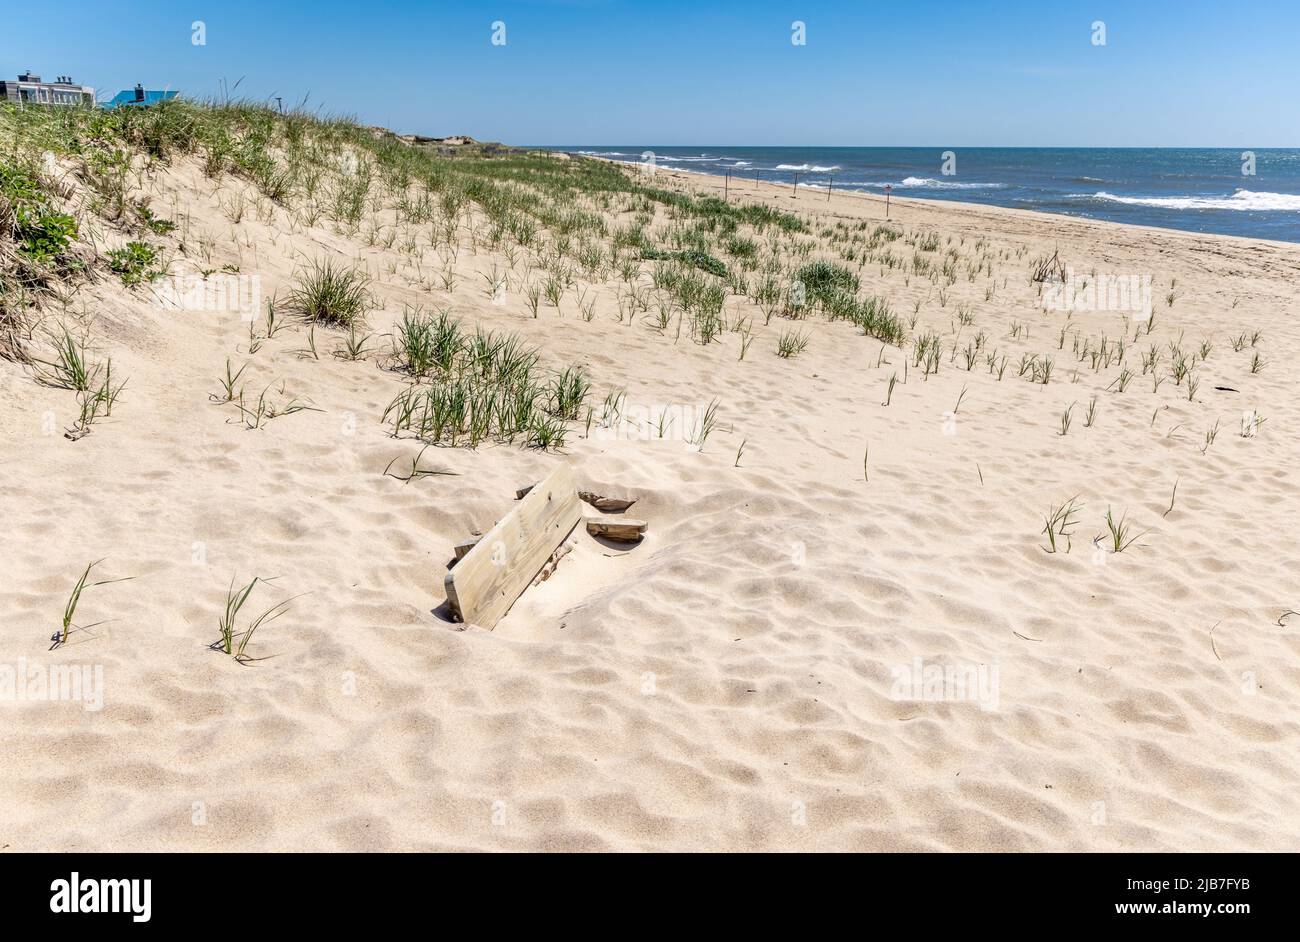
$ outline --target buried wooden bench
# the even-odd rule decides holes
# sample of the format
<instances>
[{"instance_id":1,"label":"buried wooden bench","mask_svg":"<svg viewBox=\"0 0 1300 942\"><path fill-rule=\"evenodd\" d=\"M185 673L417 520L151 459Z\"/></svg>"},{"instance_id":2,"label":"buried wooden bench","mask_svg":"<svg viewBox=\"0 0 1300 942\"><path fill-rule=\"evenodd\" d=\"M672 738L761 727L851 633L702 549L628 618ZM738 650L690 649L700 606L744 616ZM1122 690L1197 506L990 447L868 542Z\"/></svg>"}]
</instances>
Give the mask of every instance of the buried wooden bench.
<instances>
[{"instance_id":1,"label":"buried wooden bench","mask_svg":"<svg viewBox=\"0 0 1300 942\"><path fill-rule=\"evenodd\" d=\"M456 548L458 561L443 581L449 606L461 621L492 629L544 567L582 518L581 506L571 471L562 465L528 491L511 511L470 547L467 540Z\"/></svg>"}]
</instances>

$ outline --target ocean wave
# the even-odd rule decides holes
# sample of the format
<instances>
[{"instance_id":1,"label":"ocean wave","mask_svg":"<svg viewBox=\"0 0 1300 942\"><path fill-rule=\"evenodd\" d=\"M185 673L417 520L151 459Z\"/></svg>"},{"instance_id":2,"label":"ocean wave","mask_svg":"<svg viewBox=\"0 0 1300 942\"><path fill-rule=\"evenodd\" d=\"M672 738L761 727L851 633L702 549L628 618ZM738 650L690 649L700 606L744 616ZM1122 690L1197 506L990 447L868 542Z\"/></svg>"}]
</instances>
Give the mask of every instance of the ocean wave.
<instances>
[{"instance_id":1,"label":"ocean wave","mask_svg":"<svg viewBox=\"0 0 1300 942\"><path fill-rule=\"evenodd\" d=\"M822 173L834 171L841 169L839 165L824 166L812 165L805 163L796 165L790 164L779 164L773 169L777 170L803 172L817 172Z\"/></svg>"},{"instance_id":2,"label":"ocean wave","mask_svg":"<svg viewBox=\"0 0 1300 942\"><path fill-rule=\"evenodd\" d=\"M1102 191L1095 194L1094 199L1125 204L1161 208L1198 210L1213 209L1244 211L1300 211L1300 195L1252 191L1240 189L1228 197L1131 197L1119 196Z\"/></svg>"},{"instance_id":3,"label":"ocean wave","mask_svg":"<svg viewBox=\"0 0 1300 942\"><path fill-rule=\"evenodd\" d=\"M896 186L901 187L941 189L997 189L1004 188L1005 184L997 183L962 183L936 180L932 178L907 177Z\"/></svg>"}]
</instances>

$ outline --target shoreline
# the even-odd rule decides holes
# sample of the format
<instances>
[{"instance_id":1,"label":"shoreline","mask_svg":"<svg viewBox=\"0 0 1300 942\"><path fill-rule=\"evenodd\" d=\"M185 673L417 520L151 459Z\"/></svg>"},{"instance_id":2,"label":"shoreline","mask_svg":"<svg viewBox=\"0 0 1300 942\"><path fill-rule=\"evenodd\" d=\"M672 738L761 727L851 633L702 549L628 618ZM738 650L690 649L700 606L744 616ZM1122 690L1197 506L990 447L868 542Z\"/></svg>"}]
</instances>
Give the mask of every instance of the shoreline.
<instances>
[{"instance_id":1,"label":"shoreline","mask_svg":"<svg viewBox=\"0 0 1300 942\"><path fill-rule=\"evenodd\" d=\"M944 206L975 214L989 213L994 216L1010 214L1012 218L1023 216L1054 219L1064 223L1111 226L1130 231L1176 235L1193 239L1226 239L1238 244L1257 244L1282 248L1300 249L1300 242L1214 232L1199 232L1181 228L1113 221L1089 216L1073 216L1047 210L1029 209L948 199L890 195L890 205L909 204L938 211ZM765 181L755 182L752 177L733 175L732 181L742 181L744 185L732 185L733 194L749 196L768 195L779 198L783 191L791 191L792 184ZM725 176L705 171L690 171L677 168L656 167L655 174L682 180L713 181L707 188L720 191L725 188ZM835 188L830 202L841 197L884 205L884 195L859 190ZM602 161L635 169L638 163L571 151L549 151L566 154L570 158ZM800 191L821 194L823 204L827 187L800 183ZM801 201L785 192L791 204Z\"/></svg>"}]
</instances>

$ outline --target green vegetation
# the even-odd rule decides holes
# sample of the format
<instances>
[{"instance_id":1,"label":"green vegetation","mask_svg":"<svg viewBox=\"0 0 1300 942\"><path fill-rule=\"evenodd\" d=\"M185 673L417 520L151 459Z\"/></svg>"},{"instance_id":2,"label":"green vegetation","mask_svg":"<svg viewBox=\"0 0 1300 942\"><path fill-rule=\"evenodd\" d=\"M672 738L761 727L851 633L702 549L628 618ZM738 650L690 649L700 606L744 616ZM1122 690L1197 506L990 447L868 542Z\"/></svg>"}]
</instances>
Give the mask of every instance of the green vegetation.
<instances>
[{"instance_id":1,"label":"green vegetation","mask_svg":"<svg viewBox=\"0 0 1300 942\"><path fill-rule=\"evenodd\" d=\"M1111 549L1114 553L1122 552L1143 536L1147 531L1142 531L1135 534L1131 526L1126 519L1126 515L1122 515L1117 522L1114 518L1111 510L1108 506L1105 518L1106 525L1110 539Z\"/></svg>"},{"instance_id":2,"label":"green vegetation","mask_svg":"<svg viewBox=\"0 0 1300 942\"><path fill-rule=\"evenodd\" d=\"M65 605L59 630L52 637L52 648L67 643L71 630L75 627L89 628L93 626L74 626L73 620L82 595L86 589L128 580L134 577L124 577L116 579L109 579L93 582L89 581L92 570L105 560L101 559L88 564L76 583Z\"/></svg>"},{"instance_id":3,"label":"green vegetation","mask_svg":"<svg viewBox=\"0 0 1300 942\"><path fill-rule=\"evenodd\" d=\"M807 335L792 331L783 331L778 338L778 343L776 352L778 357L788 359L796 356L807 348L809 341Z\"/></svg>"},{"instance_id":4,"label":"green vegetation","mask_svg":"<svg viewBox=\"0 0 1300 942\"><path fill-rule=\"evenodd\" d=\"M345 267L327 259L313 262L309 270L304 273L286 299L286 307L310 323L350 329L362 324L370 302L369 277L358 269Z\"/></svg>"},{"instance_id":5,"label":"green vegetation","mask_svg":"<svg viewBox=\"0 0 1300 942\"><path fill-rule=\"evenodd\" d=\"M1077 523L1077 516L1081 508L1076 495L1057 507L1050 508L1043 518L1044 522L1042 533L1047 537L1048 545L1046 552L1057 553L1059 546L1058 540L1064 540L1067 553L1070 549L1072 529Z\"/></svg>"},{"instance_id":6,"label":"green vegetation","mask_svg":"<svg viewBox=\"0 0 1300 942\"><path fill-rule=\"evenodd\" d=\"M159 254L157 248L146 243L130 242L124 247L106 253L110 270L121 277L123 284L133 286L160 278L164 272L160 265Z\"/></svg>"},{"instance_id":7,"label":"green vegetation","mask_svg":"<svg viewBox=\"0 0 1300 942\"><path fill-rule=\"evenodd\" d=\"M74 216L60 212L54 207L51 186L34 170L28 167L0 165L0 227L7 231L2 234L14 242L19 256L32 265L54 268L71 263L70 248L78 233L78 227Z\"/></svg>"},{"instance_id":8,"label":"green vegetation","mask_svg":"<svg viewBox=\"0 0 1300 942\"><path fill-rule=\"evenodd\" d=\"M794 274L795 280L803 285L804 292L809 302L825 307L831 304L839 296L855 293L859 287L859 278L846 268L835 263L819 260L800 267Z\"/></svg>"},{"instance_id":9,"label":"green vegetation","mask_svg":"<svg viewBox=\"0 0 1300 942\"><path fill-rule=\"evenodd\" d=\"M255 659L245 653L246 647L257 630L263 625L280 617L287 612L290 600L281 601L265 611L241 631L237 626L238 615L259 581L266 585L275 580L255 577L249 584L236 590L233 578L228 592L224 611L218 620L220 637L211 647L233 657L238 663L245 664Z\"/></svg>"},{"instance_id":10,"label":"green vegetation","mask_svg":"<svg viewBox=\"0 0 1300 942\"><path fill-rule=\"evenodd\" d=\"M728 277L728 271L725 265L720 260L704 251L696 249L678 251L644 250L641 256L643 260L676 260L701 270L709 274L724 278Z\"/></svg>"},{"instance_id":11,"label":"green vegetation","mask_svg":"<svg viewBox=\"0 0 1300 942\"><path fill-rule=\"evenodd\" d=\"M417 380L390 403L381 420L390 425L393 437L412 436L428 444L475 447L486 441L522 441L527 445L550 451L563 446L567 432L566 422L578 417L589 393L591 385L580 367L569 367L547 381L539 364L539 353L515 336L480 330L468 335L446 311L434 316L408 310L394 342L393 366L411 374Z\"/></svg>"}]
</instances>

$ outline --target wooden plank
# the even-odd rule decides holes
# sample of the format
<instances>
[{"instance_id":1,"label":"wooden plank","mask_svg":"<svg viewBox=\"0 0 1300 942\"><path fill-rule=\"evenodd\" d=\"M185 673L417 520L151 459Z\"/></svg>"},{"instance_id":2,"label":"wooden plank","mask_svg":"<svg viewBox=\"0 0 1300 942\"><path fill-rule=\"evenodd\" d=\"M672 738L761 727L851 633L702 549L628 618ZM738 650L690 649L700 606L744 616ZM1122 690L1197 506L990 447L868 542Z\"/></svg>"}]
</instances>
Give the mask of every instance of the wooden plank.
<instances>
[{"instance_id":1,"label":"wooden plank","mask_svg":"<svg viewBox=\"0 0 1300 942\"><path fill-rule=\"evenodd\" d=\"M615 518L587 518L586 523L586 530L592 535L623 542L638 542L649 527L646 521L624 517Z\"/></svg>"},{"instance_id":2,"label":"wooden plank","mask_svg":"<svg viewBox=\"0 0 1300 942\"><path fill-rule=\"evenodd\" d=\"M482 536L473 536L456 544L453 548L456 562L462 560L481 540Z\"/></svg>"},{"instance_id":3,"label":"wooden plank","mask_svg":"<svg viewBox=\"0 0 1300 942\"><path fill-rule=\"evenodd\" d=\"M445 578L445 587L449 604L464 622L491 629L506 613L581 519L581 508L572 474L567 467L561 466L535 487L462 558Z\"/></svg>"}]
</instances>

